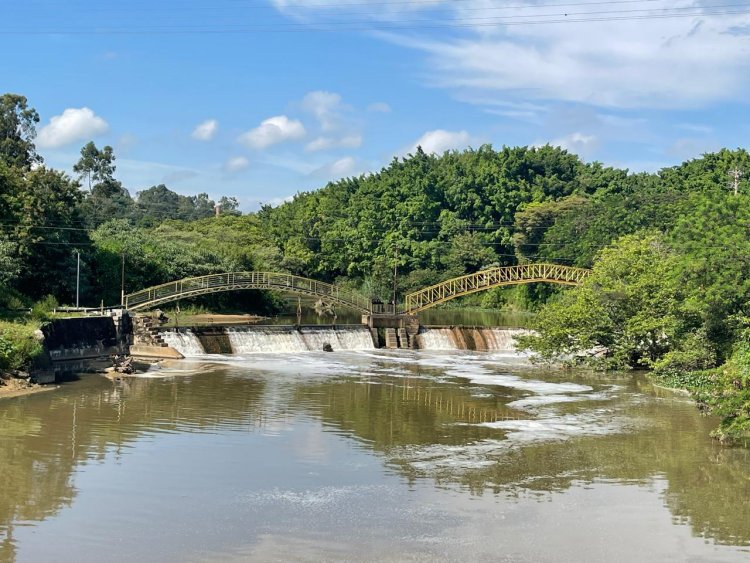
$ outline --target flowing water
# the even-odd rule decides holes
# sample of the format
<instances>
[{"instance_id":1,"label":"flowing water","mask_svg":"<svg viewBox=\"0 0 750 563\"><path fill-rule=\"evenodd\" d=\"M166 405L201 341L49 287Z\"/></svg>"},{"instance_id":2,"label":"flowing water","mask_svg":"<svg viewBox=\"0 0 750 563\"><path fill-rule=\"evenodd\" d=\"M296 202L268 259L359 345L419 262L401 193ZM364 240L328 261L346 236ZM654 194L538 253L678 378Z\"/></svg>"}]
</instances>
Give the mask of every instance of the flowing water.
<instances>
[{"instance_id":1,"label":"flowing water","mask_svg":"<svg viewBox=\"0 0 750 563\"><path fill-rule=\"evenodd\" d=\"M208 335L201 329L173 328L160 332L162 339L170 346L186 357L197 357L223 352L233 354L248 354L260 352L282 352L321 351L328 346L334 351L371 350L376 348L372 334L366 326L333 327L329 326L312 326L296 327L288 326L211 327ZM416 337L415 348L423 350L461 350L514 352L515 348L515 336L528 333L526 329L511 329L484 327L441 327L427 328L423 327ZM219 344L217 340L225 340L225 344Z\"/></svg>"},{"instance_id":2,"label":"flowing water","mask_svg":"<svg viewBox=\"0 0 750 563\"><path fill-rule=\"evenodd\" d=\"M533 367L513 352L369 351L262 353L204 356L119 382L89 374L54 391L0 402L0 560L35 561L321 561L747 561L750 557L750 457L747 450L719 448L707 435L717 421L702 417L686 397L656 391L638 376L564 373ZM186 347L198 341L183 333ZM243 347L247 335L233 335Z\"/></svg>"}]
</instances>

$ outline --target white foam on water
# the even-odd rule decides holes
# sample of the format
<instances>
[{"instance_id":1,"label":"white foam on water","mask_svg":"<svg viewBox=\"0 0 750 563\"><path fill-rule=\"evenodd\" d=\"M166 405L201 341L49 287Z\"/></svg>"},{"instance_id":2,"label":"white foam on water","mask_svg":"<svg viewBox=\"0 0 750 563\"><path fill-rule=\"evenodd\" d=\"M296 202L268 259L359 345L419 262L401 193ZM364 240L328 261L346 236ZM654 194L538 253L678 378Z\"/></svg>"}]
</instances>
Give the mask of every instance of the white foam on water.
<instances>
[{"instance_id":1,"label":"white foam on water","mask_svg":"<svg viewBox=\"0 0 750 563\"><path fill-rule=\"evenodd\" d=\"M406 461L416 469L428 472L441 469L468 470L496 464L508 451L539 443L562 442L572 439L610 435L630 431L636 422L625 416L615 414L612 410L598 409L591 412L522 420L509 420L481 423L471 426L481 426L506 432L502 439L487 439L463 445L446 446L437 444L419 448L404 448L394 455L400 460Z\"/></svg>"},{"instance_id":2,"label":"white foam on water","mask_svg":"<svg viewBox=\"0 0 750 563\"><path fill-rule=\"evenodd\" d=\"M539 395L527 397L510 402L506 406L513 408L525 410L533 410L537 408L563 403L590 401L600 401L612 399L610 395L601 391L600 393L583 393L576 395Z\"/></svg>"},{"instance_id":3,"label":"white foam on water","mask_svg":"<svg viewBox=\"0 0 750 563\"><path fill-rule=\"evenodd\" d=\"M531 379L525 379L518 376L506 374L495 374L484 368L476 366L466 366L459 368L454 368L446 371L446 375L468 379L472 383L484 385L494 385L526 391L541 395L558 395L566 393L576 393L593 391L592 387L569 382L557 383Z\"/></svg>"},{"instance_id":4,"label":"white foam on water","mask_svg":"<svg viewBox=\"0 0 750 563\"><path fill-rule=\"evenodd\" d=\"M351 502L353 498L368 494L381 494L389 489L385 487L377 485L329 486L305 490L273 489L245 495L237 499L243 504L256 505L261 508L270 505L277 507L289 507L297 509L312 511L321 510L328 510L333 506L342 502Z\"/></svg>"},{"instance_id":5,"label":"white foam on water","mask_svg":"<svg viewBox=\"0 0 750 563\"><path fill-rule=\"evenodd\" d=\"M602 436L617 433L623 431L630 426L630 420L622 416L613 416L610 410L596 410L591 412L558 416L552 416L526 420L505 420L493 422L479 423L478 425L490 428L506 430L506 442L513 444L525 444L539 442L559 441L579 437Z\"/></svg>"}]
</instances>

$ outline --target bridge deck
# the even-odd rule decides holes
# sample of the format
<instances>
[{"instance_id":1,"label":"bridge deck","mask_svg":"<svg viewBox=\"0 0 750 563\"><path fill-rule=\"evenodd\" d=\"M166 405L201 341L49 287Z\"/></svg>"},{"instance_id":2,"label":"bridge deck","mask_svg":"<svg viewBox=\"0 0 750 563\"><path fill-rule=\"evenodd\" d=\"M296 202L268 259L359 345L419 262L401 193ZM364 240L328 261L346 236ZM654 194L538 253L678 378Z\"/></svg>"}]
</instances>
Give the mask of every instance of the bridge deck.
<instances>
[{"instance_id":1,"label":"bridge deck","mask_svg":"<svg viewBox=\"0 0 750 563\"><path fill-rule=\"evenodd\" d=\"M334 285L290 274L269 272L231 272L184 279L148 288L125 296L123 305L129 310L142 310L162 304L196 296L228 291L252 289L279 291L314 297L375 316L371 300L353 291ZM407 295L401 315L410 315L460 296L500 286L536 282L547 282L569 285L578 285L589 275L590 270L552 264L524 264L490 269L448 280Z\"/></svg>"},{"instance_id":2,"label":"bridge deck","mask_svg":"<svg viewBox=\"0 0 750 563\"><path fill-rule=\"evenodd\" d=\"M231 272L184 279L152 287L125 296L125 308L132 310L146 309L157 305L190 297L228 291L249 289L274 290L321 298L363 312L369 312L372 307L371 301L360 295L334 285L290 274L267 272Z\"/></svg>"},{"instance_id":3,"label":"bridge deck","mask_svg":"<svg viewBox=\"0 0 750 563\"><path fill-rule=\"evenodd\" d=\"M590 270L552 264L527 264L523 265L500 267L486 270L448 280L406 295L404 311L408 314L413 314L455 298L496 287L525 283L546 282L567 285L578 285L590 274Z\"/></svg>"}]
</instances>

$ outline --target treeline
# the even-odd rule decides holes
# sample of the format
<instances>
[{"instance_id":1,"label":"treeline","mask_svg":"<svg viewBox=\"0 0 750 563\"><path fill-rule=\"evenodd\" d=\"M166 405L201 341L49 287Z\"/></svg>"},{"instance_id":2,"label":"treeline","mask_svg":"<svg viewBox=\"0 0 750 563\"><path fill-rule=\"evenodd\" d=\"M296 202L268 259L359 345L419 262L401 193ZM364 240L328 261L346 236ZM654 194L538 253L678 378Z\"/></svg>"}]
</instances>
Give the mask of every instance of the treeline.
<instances>
[{"instance_id":1,"label":"treeline","mask_svg":"<svg viewBox=\"0 0 750 563\"><path fill-rule=\"evenodd\" d=\"M254 265L248 237L252 237L253 218L240 216L236 198L223 197L216 203L204 193L193 196L179 195L162 184L138 192L134 198L116 177L116 157L111 147L98 148L92 141L82 148L80 159L73 165L74 177L47 167L36 150L34 140L39 116L22 95L7 94L0 96L0 309L18 309L51 295L48 301L72 304L75 298L77 260L81 257L80 303L90 306L118 304L120 299L122 257L126 263L126 287L128 291L186 276L237 269L252 269ZM222 217L214 221L217 205ZM181 225L177 228L169 226L170 222Z\"/></svg>"},{"instance_id":2,"label":"treeline","mask_svg":"<svg viewBox=\"0 0 750 563\"><path fill-rule=\"evenodd\" d=\"M398 276L398 293L404 293L452 277L496 265L516 263L517 258L514 238L518 232L516 214L530 204L560 201L571 196L587 197L599 192L618 191L639 180L623 171L605 167L598 163L584 164L578 157L558 148L504 147L498 151L486 144L476 150L446 153L440 156L426 154L420 149L405 159L394 159L389 166L377 173L331 183L321 190L297 195L293 201L277 208L263 208L258 215L281 253L284 266L298 274L358 285L366 293L387 299L393 287L394 265Z\"/></svg>"}]
</instances>

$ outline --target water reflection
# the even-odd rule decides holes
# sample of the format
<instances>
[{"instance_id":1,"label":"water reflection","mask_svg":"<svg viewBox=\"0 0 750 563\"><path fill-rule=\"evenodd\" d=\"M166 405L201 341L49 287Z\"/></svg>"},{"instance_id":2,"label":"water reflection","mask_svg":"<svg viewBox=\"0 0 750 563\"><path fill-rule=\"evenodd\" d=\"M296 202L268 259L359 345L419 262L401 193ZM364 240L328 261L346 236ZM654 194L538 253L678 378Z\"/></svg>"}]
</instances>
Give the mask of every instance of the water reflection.
<instances>
[{"instance_id":1,"label":"water reflection","mask_svg":"<svg viewBox=\"0 0 750 563\"><path fill-rule=\"evenodd\" d=\"M15 557L14 526L28 522L41 521L54 515L60 508L71 505L76 494L73 477L77 466L103 459L109 451L117 456L144 436L180 432L218 432L261 425L266 422L261 408L265 382L261 379L231 377L226 370L215 370L207 377L173 378L160 380L126 379L116 382L97 377L71 384L56 392L4 401L0 408L0 560L11 560Z\"/></svg>"},{"instance_id":2,"label":"water reflection","mask_svg":"<svg viewBox=\"0 0 750 563\"><path fill-rule=\"evenodd\" d=\"M397 473L405 482L405 490L425 481L475 497L493 495L509 499L536 497L546 500L553 493L601 484L652 486L655 480L664 481L663 500L677 523L688 524L695 535L723 545L750 546L750 457L745 449L721 449L706 437L714 422L699 417L690 402L654 395L646 383L638 378L561 374L505 363L502 358L479 354L445 354L389 353L283 356L258 356L251 359L225 358L226 364L170 372L169 377L125 379L118 382L91 376L51 393L0 402L0 560L13 560L18 554L17 533L23 527L55 518L64 507L76 508L76 472L90 464L120 463L148 444L162 444L166 436L196 434L225 439L246 450L234 454L253 461L255 454L242 433L254 434L254 448L270 441L295 447L294 455L266 448L263 463L278 468L297 460L322 468L350 463L351 452L332 453L325 435L336 434L386 462L382 471ZM311 485L325 480L313 472L289 475L290 482ZM181 479L189 485L194 461L178 458L171 463L186 469ZM145 481L141 494L158 495ZM301 429L299 434L283 436L290 427Z\"/></svg>"},{"instance_id":3,"label":"water reflection","mask_svg":"<svg viewBox=\"0 0 750 563\"><path fill-rule=\"evenodd\" d=\"M615 391L610 382L595 378L577 378L578 384L588 384L601 391L588 400L572 402L560 401L532 414L507 407L509 400L520 394L512 389L484 389L479 393L477 387L439 382L441 371L414 365L401 367L414 377L379 377L376 383L359 379L340 379L297 387L297 404L308 403L324 421L346 431L385 455L390 465L396 468L412 482L429 477L441 486L455 482L477 496L488 492L510 496L561 491L575 485L605 481L647 484L657 477L664 477L668 485L663 498L677 522L689 523L695 535L728 545L750 546L750 451L719 447L706 436L716 422L699 417L691 403L674 398L652 400L650 387L643 379L619 378ZM520 428L524 438L515 440L507 436L513 428ZM572 426L561 425L559 420L573 420Z\"/></svg>"}]
</instances>

